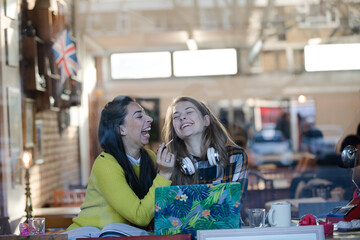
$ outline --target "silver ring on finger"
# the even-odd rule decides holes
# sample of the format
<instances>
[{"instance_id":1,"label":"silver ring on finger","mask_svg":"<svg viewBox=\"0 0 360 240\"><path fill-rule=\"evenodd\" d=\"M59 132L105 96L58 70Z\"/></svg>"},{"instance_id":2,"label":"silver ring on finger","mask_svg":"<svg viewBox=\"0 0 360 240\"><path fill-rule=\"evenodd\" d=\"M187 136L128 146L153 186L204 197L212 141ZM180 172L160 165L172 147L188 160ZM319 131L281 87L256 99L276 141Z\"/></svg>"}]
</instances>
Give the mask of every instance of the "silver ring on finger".
<instances>
[{"instance_id":1,"label":"silver ring on finger","mask_svg":"<svg viewBox=\"0 0 360 240\"><path fill-rule=\"evenodd\" d=\"M169 163L170 161L170 159L166 159L165 162Z\"/></svg>"}]
</instances>

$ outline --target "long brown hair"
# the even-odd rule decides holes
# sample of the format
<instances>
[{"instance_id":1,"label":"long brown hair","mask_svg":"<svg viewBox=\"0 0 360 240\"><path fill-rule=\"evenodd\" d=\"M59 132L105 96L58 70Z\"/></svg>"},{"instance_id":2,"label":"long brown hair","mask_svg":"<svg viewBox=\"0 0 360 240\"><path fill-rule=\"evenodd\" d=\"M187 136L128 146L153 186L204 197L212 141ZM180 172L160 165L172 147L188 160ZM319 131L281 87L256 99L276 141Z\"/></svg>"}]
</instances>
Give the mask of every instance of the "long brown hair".
<instances>
[{"instance_id":1,"label":"long brown hair","mask_svg":"<svg viewBox=\"0 0 360 240\"><path fill-rule=\"evenodd\" d=\"M173 126L173 108L180 102L191 102L199 110L203 117L207 115L209 116L210 122L209 126L205 128L202 136L201 153L200 159L205 160L207 159L207 149L211 147L215 148L219 155L220 164L225 168L229 163L226 148L227 145L236 145L225 128L218 119L206 105L202 102L190 97L178 97L173 100L172 104L168 107L162 132L165 143L173 139L173 142L168 147L171 152L176 155L176 166L172 175L173 184L179 185L184 184L193 184L198 182L197 172L192 176L187 176L181 172L180 167L181 159L190 155L186 148L185 142L178 137Z\"/></svg>"}]
</instances>

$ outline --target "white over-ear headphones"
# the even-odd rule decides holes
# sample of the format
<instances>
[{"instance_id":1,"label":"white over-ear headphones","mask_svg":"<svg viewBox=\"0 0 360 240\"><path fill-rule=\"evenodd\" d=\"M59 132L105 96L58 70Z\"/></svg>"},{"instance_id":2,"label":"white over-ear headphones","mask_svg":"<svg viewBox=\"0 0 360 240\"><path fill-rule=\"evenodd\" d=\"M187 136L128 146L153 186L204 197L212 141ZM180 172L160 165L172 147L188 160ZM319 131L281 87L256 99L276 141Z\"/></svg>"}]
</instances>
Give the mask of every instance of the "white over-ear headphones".
<instances>
[{"instance_id":1,"label":"white over-ear headphones","mask_svg":"<svg viewBox=\"0 0 360 240\"><path fill-rule=\"evenodd\" d=\"M180 162L182 172L187 175L193 175L195 172L195 167L192 161L189 157L184 157L186 158L181 159L181 164ZM219 155L212 146L211 148L208 148L207 153L208 163L209 161L210 166L215 166L219 160Z\"/></svg>"}]
</instances>

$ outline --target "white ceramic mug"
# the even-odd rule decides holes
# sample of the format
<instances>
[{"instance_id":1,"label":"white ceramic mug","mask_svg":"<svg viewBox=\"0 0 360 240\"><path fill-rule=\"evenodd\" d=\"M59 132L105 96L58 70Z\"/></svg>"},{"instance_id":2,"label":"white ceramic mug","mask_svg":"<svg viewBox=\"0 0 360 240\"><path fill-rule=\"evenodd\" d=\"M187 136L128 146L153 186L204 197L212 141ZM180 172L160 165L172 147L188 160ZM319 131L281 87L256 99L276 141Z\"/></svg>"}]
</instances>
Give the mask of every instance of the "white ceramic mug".
<instances>
[{"instance_id":1,"label":"white ceramic mug","mask_svg":"<svg viewBox=\"0 0 360 240\"><path fill-rule=\"evenodd\" d=\"M290 203L286 202L275 202L277 203L272 203L268 214L268 220L269 224L273 227L287 227L291 225L291 207Z\"/></svg>"}]
</instances>

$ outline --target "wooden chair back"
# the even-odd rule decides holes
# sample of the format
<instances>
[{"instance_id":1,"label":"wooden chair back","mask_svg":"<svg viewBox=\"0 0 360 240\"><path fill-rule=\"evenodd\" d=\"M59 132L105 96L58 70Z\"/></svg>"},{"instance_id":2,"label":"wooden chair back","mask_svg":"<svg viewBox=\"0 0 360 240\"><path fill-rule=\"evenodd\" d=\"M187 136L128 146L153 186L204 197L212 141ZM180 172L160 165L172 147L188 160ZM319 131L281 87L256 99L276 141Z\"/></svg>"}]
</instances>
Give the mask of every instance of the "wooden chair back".
<instances>
[{"instance_id":1,"label":"wooden chair back","mask_svg":"<svg viewBox=\"0 0 360 240\"><path fill-rule=\"evenodd\" d=\"M274 186L273 185L273 181L272 179L268 179L259 171L250 169L248 173L248 190L269 190L273 191Z\"/></svg>"},{"instance_id":2,"label":"wooden chair back","mask_svg":"<svg viewBox=\"0 0 360 240\"><path fill-rule=\"evenodd\" d=\"M54 190L53 197L53 207L74 207L81 206L85 199L86 190L84 189L79 189L77 190Z\"/></svg>"}]
</instances>

